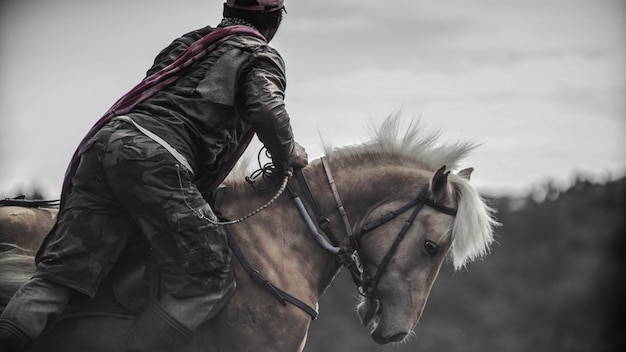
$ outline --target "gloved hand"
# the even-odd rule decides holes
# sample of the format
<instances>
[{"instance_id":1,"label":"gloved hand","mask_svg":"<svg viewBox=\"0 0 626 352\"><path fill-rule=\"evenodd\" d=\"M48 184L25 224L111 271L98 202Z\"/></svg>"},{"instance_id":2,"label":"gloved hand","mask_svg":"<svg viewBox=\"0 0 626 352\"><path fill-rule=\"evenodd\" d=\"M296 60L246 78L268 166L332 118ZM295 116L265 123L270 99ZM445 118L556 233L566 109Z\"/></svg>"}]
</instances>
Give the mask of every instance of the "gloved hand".
<instances>
[{"instance_id":1,"label":"gloved hand","mask_svg":"<svg viewBox=\"0 0 626 352\"><path fill-rule=\"evenodd\" d=\"M289 157L288 166L297 169L302 168L308 165L308 155L304 147L303 147L298 143L294 141L294 146L292 154Z\"/></svg>"},{"instance_id":2,"label":"gloved hand","mask_svg":"<svg viewBox=\"0 0 626 352\"><path fill-rule=\"evenodd\" d=\"M305 167L308 163L308 156L305 150L301 145L294 141L293 149L287 160L273 161L276 168L274 172L277 177L282 178L286 174L287 170L292 169L299 169Z\"/></svg>"}]
</instances>

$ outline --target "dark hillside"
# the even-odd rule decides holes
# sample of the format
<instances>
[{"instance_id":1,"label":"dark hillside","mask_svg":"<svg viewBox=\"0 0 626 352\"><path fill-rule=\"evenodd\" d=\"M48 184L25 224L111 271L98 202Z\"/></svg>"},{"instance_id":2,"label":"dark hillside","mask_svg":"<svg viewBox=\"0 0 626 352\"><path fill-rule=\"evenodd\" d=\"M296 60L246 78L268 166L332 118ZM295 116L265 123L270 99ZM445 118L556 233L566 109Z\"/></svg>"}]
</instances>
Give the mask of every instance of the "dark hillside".
<instances>
[{"instance_id":1,"label":"dark hillside","mask_svg":"<svg viewBox=\"0 0 626 352\"><path fill-rule=\"evenodd\" d=\"M538 203L531 198L514 200L506 198L492 200L492 205L498 209L498 220L504 224L497 232L497 244L485 260L468 266L467 270L455 273L446 264L435 285L415 337L408 344L395 346L378 346L370 338L366 329L361 327L354 311L355 291L347 274L342 272L321 302L320 318L312 324L306 351L442 351L447 352L568 351L626 351L626 336L620 328L626 293L626 280L621 271L625 267L626 239L625 213L626 178L603 185L580 181L563 194L549 188L547 200Z\"/></svg>"}]
</instances>

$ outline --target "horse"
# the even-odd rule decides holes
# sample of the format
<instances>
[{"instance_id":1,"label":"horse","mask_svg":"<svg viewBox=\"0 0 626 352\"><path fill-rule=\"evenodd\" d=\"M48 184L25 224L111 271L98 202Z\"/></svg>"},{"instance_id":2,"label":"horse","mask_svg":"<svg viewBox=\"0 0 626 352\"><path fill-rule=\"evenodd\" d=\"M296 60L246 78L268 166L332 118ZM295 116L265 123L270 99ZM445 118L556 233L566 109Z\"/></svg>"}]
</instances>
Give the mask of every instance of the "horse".
<instances>
[{"instance_id":1,"label":"horse","mask_svg":"<svg viewBox=\"0 0 626 352\"><path fill-rule=\"evenodd\" d=\"M217 316L201 325L181 351L303 351L309 327L317 314L318 302L342 267L347 268L353 276L360 298L356 309L358 317L376 344L406 343L420 319L433 284L443 263L448 259L457 271L487 254L494 239L495 213L469 181L471 169L459 170L459 163L477 146L469 142L444 143L439 132L426 131L419 122L402 129L399 116L391 115L374 133L369 142L337 148L325 147L325 155L313 161L288 183L286 192L275 199L272 205L243 221L232 221L227 226L234 255L233 263L238 287L233 297ZM58 318L35 343L31 351L54 351L75 350L108 351L122 339L132 326L135 315L117 313L83 313ZM252 188L245 181L230 178L227 182L219 211L223 219L232 219L249 212L266 202L269 193ZM9 252L0 260L0 264L12 256Z\"/></svg>"}]
</instances>

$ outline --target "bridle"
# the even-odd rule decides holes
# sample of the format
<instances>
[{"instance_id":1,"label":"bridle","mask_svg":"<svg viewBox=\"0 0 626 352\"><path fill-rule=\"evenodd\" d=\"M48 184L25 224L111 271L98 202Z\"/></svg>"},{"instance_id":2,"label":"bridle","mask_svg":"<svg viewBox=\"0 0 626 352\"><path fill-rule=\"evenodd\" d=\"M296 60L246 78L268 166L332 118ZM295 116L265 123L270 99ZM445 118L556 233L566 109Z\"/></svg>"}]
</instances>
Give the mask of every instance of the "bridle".
<instances>
[{"instance_id":1,"label":"bridle","mask_svg":"<svg viewBox=\"0 0 626 352\"><path fill-rule=\"evenodd\" d=\"M367 297L377 297L378 295L376 288L381 277L390 261L396 252L399 245L412 225L421 209L426 205L443 213L454 216L456 215L457 209L442 206L434 202L430 197L429 187L425 186L418 194L415 198L401 207L384 215L380 218L367 223L361 230L359 236L352 235L351 239L351 245L362 258L363 253L360 243L362 238L373 230L389 222L398 216L412 209L412 213L404 223L389 249L378 266L378 269L373 277L366 263L362 261L361 285L358 287L361 294Z\"/></svg>"},{"instance_id":2,"label":"bridle","mask_svg":"<svg viewBox=\"0 0 626 352\"><path fill-rule=\"evenodd\" d=\"M453 216L457 215L457 209L444 206L436 203L432 198L428 185L421 190L414 199L395 210L387 213L377 219L370 221L361 228L357 235L354 234L330 170L327 159L323 156L321 160L339 212L344 225L344 229L349 240L347 245L339 246L336 237L330 229L330 220L322 215L319 205L311 193L308 183L301 170L296 170L296 178L299 182L300 187L304 194L317 219L317 226L315 226L311 217L299 198L298 194L290 187L288 188L292 198L315 240L325 249L337 257L339 263L348 269L360 294L370 298L378 298L377 286L389 263L395 254L401 242L411 227L421 209L426 205L442 213ZM362 237L412 209L413 211L400 230L389 249L378 266L377 272L373 276L367 262L363 260L364 256L361 244ZM327 237L322 236L317 230L318 226ZM330 239L330 244L326 239Z\"/></svg>"}]
</instances>

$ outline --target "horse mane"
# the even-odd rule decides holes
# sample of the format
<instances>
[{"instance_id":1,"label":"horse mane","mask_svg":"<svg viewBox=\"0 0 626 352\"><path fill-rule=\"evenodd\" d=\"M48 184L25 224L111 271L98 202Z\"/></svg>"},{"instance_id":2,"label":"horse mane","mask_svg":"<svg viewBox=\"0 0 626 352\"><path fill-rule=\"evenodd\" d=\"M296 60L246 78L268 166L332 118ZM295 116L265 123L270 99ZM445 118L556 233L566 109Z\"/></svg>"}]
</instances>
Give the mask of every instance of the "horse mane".
<instances>
[{"instance_id":1,"label":"horse mane","mask_svg":"<svg viewBox=\"0 0 626 352\"><path fill-rule=\"evenodd\" d=\"M455 143L440 143L440 132L436 130L427 131L422 126L419 120L410 122L406 129L402 127L400 114L393 114L388 117L378 129L374 130L370 140L360 144L338 148L334 148L329 145L324 145L325 152L328 157L341 164L348 163L363 163L392 164L396 165L400 162L428 170L435 171L445 164L448 169L454 169L458 167L458 163L466 157L478 145L469 141L459 141Z\"/></svg>"},{"instance_id":2,"label":"horse mane","mask_svg":"<svg viewBox=\"0 0 626 352\"><path fill-rule=\"evenodd\" d=\"M433 172L445 165L448 170L457 170L461 161L478 145L470 141L458 141L454 143L441 143L439 131L427 131L421 126L420 121L410 123L407 128L402 128L399 114L393 114L388 117L374 133L370 141L361 144L338 148L333 148L328 145L324 146L326 154L337 167L348 167L357 163L374 163L380 165L397 165L401 163L425 169ZM453 241L450 251L450 256L456 270L463 268L466 264L482 257L487 254L494 239L493 230L499 224L494 217L494 210L488 206L475 188L464 178L451 173L449 179L454 188L458 202L458 212L452 230Z\"/></svg>"}]
</instances>

